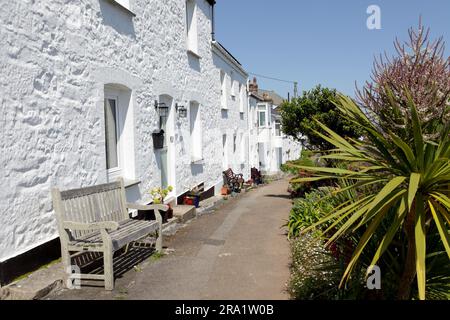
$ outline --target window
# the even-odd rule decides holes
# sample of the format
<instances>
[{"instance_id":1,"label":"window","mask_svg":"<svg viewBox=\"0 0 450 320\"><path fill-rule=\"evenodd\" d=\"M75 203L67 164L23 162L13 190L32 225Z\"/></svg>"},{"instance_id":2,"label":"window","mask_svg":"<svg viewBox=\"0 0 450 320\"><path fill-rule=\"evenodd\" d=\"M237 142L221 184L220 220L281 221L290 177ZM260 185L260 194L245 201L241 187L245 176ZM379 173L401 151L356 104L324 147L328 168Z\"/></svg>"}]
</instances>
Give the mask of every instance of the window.
<instances>
[{"instance_id":1,"label":"window","mask_svg":"<svg viewBox=\"0 0 450 320\"><path fill-rule=\"evenodd\" d=\"M244 86L240 83L239 84L239 109L240 113L244 113L245 111L245 100L246 102L245 90Z\"/></svg>"},{"instance_id":2,"label":"window","mask_svg":"<svg viewBox=\"0 0 450 320\"><path fill-rule=\"evenodd\" d=\"M191 146L191 158L192 162L196 162L203 159L202 150L202 124L201 119L200 108L199 104L195 102L191 102L190 107L190 124Z\"/></svg>"},{"instance_id":3,"label":"window","mask_svg":"<svg viewBox=\"0 0 450 320\"><path fill-rule=\"evenodd\" d=\"M222 161L222 165L224 170L228 169L228 145L227 136L225 133L223 136L223 146Z\"/></svg>"},{"instance_id":4,"label":"window","mask_svg":"<svg viewBox=\"0 0 450 320\"><path fill-rule=\"evenodd\" d=\"M223 109L227 109L227 77L225 72L223 71L222 70L220 74L221 88L221 108Z\"/></svg>"},{"instance_id":5,"label":"window","mask_svg":"<svg viewBox=\"0 0 450 320\"><path fill-rule=\"evenodd\" d=\"M195 0L186 0L186 13L187 35L187 50L197 55L198 55L198 42L197 19L197 8Z\"/></svg>"},{"instance_id":6,"label":"window","mask_svg":"<svg viewBox=\"0 0 450 320\"><path fill-rule=\"evenodd\" d=\"M267 108L265 104L261 104L263 105L258 105L258 123L259 127L263 127L267 126L266 116L267 110Z\"/></svg>"},{"instance_id":7,"label":"window","mask_svg":"<svg viewBox=\"0 0 450 320\"><path fill-rule=\"evenodd\" d=\"M105 85L104 98L105 157L106 167L108 181L113 181L122 176L126 180L135 180L134 129L132 94L131 90L124 86L116 84Z\"/></svg>"},{"instance_id":8,"label":"window","mask_svg":"<svg viewBox=\"0 0 450 320\"><path fill-rule=\"evenodd\" d=\"M275 123L275 136L281 136L281 124L280 120L276 120Z\"/></svg>"},{"instance_id":9,"label":"window","mask_svg":"<svg viewBox=\"0 0 450 320\"><path fill-rule=\"evenodd\" d=\"M237 138L236 133L233 137L233 153L236 153L237 147Z\"/></svg>"},{"instance_id":10,"label":"window","mask_svg":"<svg viewBox=\"0 0 450 320\"><path fill-rule=\"evenodd\" d=\"M241 133L240 138L240 155L241 163L244 164L246 159L246 144L245 137L243 133Z\"/></svg>"},{"instance_id":11,"label":"window","mask_svg":"<svg viewBox=\"0 0 450 320\"><path fill-rule=\"evenodd\" d=\"M107 167L108 171L115 171L120 170L119 163L119 143L118 145L119 140L118 131L119 133L118 120L118 97L105 97L105 131L106 157Z\"/></svg>"}]
</instances>

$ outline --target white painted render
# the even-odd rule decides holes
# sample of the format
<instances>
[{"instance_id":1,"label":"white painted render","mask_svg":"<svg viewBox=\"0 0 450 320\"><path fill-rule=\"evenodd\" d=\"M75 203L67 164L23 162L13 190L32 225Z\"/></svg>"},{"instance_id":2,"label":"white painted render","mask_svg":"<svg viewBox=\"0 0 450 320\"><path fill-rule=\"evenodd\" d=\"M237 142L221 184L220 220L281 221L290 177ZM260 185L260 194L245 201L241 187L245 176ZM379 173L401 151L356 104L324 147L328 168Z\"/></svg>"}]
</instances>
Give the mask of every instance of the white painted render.
<instances>
[{"instance_id":1,"label":"white painted render","mask_svg":"<svg viewBox=\"0 0 450 320\"><path fill-rule=\"evenodd\" d=\"M196 29L198 33L198 48L195 54L188 52L185 1L175 0L140 0L118 1L130 8L131 13L108 0L84 0L73 2L61 0L23 0L10 2L0 7L0 95L2 110L0 121L1 176L3 187L0 191L0 262L9 259L58 236L51 202L50 189L55 186L64 189L82 187L108 182L106 163L104 108L105 91L116 91L120 101L127 105L120 145L122 154L122 175L130 182L141 181L128 189L129 200L149 201L148 189L162 184L158 152L153 149L152 132L160 126L153 100L166 101L170 108L169 124L169 179L175 188L173 195L181 194L197 184L205 183L205 187L221 186L223 169L222 138L224 133L228 136L227 165L249 177L249 154L239 154L248 149L247 106L240 110L239 94L233 99L231 95L231 81L227 85L227 111L221 109L221 94L220 71L224 71L227 77L245 86L247 75L240 65L217 45L211 43L211 7L206 0L196 0ZM200 108L202 139L202 160L193 162L191 149L190 116L181 119L175 110L175 103L189 108L192 102ZM233 138L236 134L236 146L234 151Z\"/></svg>"},{"instance_id":2,"label":"white painted render","mask_svg":"<svg viewBox=\"0 0 450 320\"><path fill-rule=\"evenodd\" d=\"M249 109L248 113L249 119L249 141L250 145L249 152L249 165L258 169L267 174L275 174L280 172L280 166L288 161L298 159L302 149L302 144L282 133L278 136L276 135L275 124L275 115L271 112L275 107L271 102L263 101L251 94L248 99L249 103ZM260 126L258 115L258 106L265 106L266 112L266 125Z\"/></svg>"}]
</instances>

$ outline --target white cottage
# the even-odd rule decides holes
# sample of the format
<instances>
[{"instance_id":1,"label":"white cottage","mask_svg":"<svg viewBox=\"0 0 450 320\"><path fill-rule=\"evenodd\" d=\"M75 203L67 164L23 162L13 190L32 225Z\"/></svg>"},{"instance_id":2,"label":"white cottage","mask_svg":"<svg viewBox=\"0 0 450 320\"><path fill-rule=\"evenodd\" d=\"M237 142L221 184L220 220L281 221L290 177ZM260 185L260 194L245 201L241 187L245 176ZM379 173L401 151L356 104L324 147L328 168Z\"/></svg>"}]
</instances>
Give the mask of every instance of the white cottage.
<instances>
[{"instance_id":1,"label":"white cottage","mask_svg":"<svg viewBox=\"0 0 450 320\"><path fill-rule=\"evenodd\" d=\"M302 145L283 133L281 126L281 117L279 112L279 108L284 99L273 91L261 90L258 86L256 78L251 82L249 82L249 129L250 157L249 162L251 167L255 167L262 171L264 174L275 175L281 171L280 166L288 161L298 159L302 149Z\"/></svg>"},{"instance_id":2,"label":"white cottage","mask_svg":"<svg viewBox=\"0 0 450 320\"><path fill-rule=\"evenodd\" d=\"M100 184L123 177L127 186L127 196L130 201L150 202L148 190L156 186L174 186L167 202L176 203L178 197L193 187L201 184L208 190L217 193L222 185L222 171L228 167L249 177L247 74L238 61L214 39L214 0L87 0L67 2L46 0L38 1L22 0L0 6L0 64L2 73L0 91L2 114L0 119L2 187L0 191L0 284L6 283L21 264L35 256L50 256L58 238L49 190L55 186L64 189ZM155 139L164 131L162 147L155 148Z\"/></svg>"}]
</instances>

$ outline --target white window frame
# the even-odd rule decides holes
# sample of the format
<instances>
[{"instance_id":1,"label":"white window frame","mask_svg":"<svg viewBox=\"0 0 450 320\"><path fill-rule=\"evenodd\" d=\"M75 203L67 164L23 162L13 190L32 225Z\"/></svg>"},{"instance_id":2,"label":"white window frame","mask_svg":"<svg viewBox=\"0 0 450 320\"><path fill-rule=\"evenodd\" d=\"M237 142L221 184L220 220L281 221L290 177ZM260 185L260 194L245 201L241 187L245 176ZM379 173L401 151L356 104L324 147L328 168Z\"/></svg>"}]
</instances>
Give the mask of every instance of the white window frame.
<instances>
[{"instance_id":1,"label":"white window frame","mask_svg":"<svg viewBox=\"0 0 450 320\"><path fill-rule=\"evenodd\" d=\"M281 121L279 120L275 120L274 123L274 135L277 137L281 137L282 135L281 125ZM277 134L277 124L279 124L279 134Z\"/></svg>"},{"instance_id":2,"label":"white window frame","mask_svg":"<svg viewBox=\"0 0 450 320\"><path fill-rule=\"evenodd\" d=\"M121 154L121 133L123 129L121 125L122 121L122 112L120 112L119 97L116 95L106 94L104 100L115 100L115 109L116 123L115 122L116 129L116 142L117 162L118 166L114 168L107 168L107 172L109 180L112 180L118 177L122 176L123 172ZM106 133L106 121L105 123L105 135ZM105 146L106 149L106 143ZM106 140L106 135L105 138Z\"/></svg>"},{"instance_id":3,"label":"white window frame","mask_svg":"<svg viewBox=\"0 0 450 320\"><path fill-rule=\"evenodd\" d=\"M243 84L239 83L239 109L240 113L244 113L245 111L245 98L246 100L245 91L245 86Z\"/></svg>"},{"instance_id":4,"label":"white window frame","mask_svg":"<svg viewBox=\"0 0 450 320\"><path fill-rule=\"evenodd\" d=\"M198 8L197 5L196 0L186 0L185 2L186 24L185 22L186 28L186 33L187 51L194 54L195 56L199 57L198 34L198 17L197 12Z\"/></svg>"},{"instance_id":5,"label":"white window frame","mask_svg":"<svg viewBox=\"0 0 450 320\"><path fill-rule=\"evenodd\" d=\"M226 72L222 70L220 72L221 90L221 108L225 110L229 109L228 108L228 104L227 87L227 83L228 77Z\"/></svg>"},{"instance_id":6,"label":"white window frame","mask_svg":"<svg viewBox=\"0 0 450 320\"><path fill-rule=\"evenodd\" d=\"M257 119L258 127L264 128L268 126L267 108L267 104L258 104L257 107ZM261 124L260 113L264 113L265 115L265 123L263 124ZM260 107L264 107L264 110L260 110Z\"/></svg>"},{"instance_id":7,"label":"white window frame","mask_svg":"<svg viewBox=\"0 0 450 320\"><path fill-rule=\"evenodd\" d=\"M199 162L203 160L203 143L202 120L201 105L195 101L191 101L189 107L190 134L191 140L191 163ZM197 113L194 124L193 121L192 112L193 108L197 108ZM193 147L195 143L196 147Z\"/></svg>"},{"instance_id":8,"label":"white window frame","mask_svg":"<svg viewBox=\"0 0 450 320\"><path fill-rule=\"evenodd\" d=\"M245 164L246 158L246 142L245 135L246 134L242 133L240 135L240 154L241 164Z\"/></svg>"}]
</instances>

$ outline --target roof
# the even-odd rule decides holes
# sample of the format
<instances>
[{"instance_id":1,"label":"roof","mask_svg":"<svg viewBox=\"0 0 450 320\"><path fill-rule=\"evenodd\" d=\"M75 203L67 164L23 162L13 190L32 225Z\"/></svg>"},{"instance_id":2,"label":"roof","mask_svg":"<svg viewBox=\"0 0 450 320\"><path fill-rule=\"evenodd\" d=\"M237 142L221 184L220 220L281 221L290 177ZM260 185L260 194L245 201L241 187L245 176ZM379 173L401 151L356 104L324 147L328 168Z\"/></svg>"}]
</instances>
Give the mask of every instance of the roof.
<instances>
[{"instance_id":1,"label":"roof","mask_svg":"<svg viewBox=\"0 0 450 320\"><path fill-rule=\"evenodd\" d=\"M259 89L259 90L258 94L261 96L267 95L273 100L273 104L276 106L280 106L286 99L282 97L274 91L273 90L269 91L270 90L265 90Z\"/></svg>"}]
</instances>

